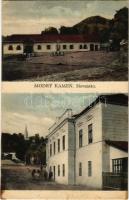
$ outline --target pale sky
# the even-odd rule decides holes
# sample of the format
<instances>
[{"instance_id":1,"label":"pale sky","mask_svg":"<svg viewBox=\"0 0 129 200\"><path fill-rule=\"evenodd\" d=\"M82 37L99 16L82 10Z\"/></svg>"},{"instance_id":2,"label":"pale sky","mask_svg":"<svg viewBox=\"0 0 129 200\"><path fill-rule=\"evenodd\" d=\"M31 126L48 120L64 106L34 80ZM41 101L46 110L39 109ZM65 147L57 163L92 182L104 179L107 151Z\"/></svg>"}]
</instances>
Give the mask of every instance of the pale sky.
<instances>
[{"instance_id":1,"label":"pale sky","mask_svg":"<svg viewBox=\"0 0 129 200\"><path fill-rule=\"evenodd\" d=\"M25 129L25 125L27 125L29 136L39 133L41 137L42 136L46 136L48 133L48 128L53 125L56 119L56 117L58 117L63 114L63 113L66 109L70 108L73 110L73 114L76 114L81 111L94 101L97 98L98 94L2 94L2 132L11 133L20 133L20 132L24 134Z\"/></svg>"},{"instance_id":2,"label":"pale sky","mask_svg":"<svg viewBox=\"0 0 129 200\"><path fill-rule=\"evenodd\" d=\"M127 1L112 1L110 0L106 1L92 0L88 1L78 0L72 1L67 0L63 1L64 0L52 1L37 1L22 1L16 0L18 1L13 1L9 0L11 1L3 1L3 21L2 19L3 25L2 29L3 35L18 34L26 33L24 34L35 33L41 33L41 31L50 26L54 26L54 27L58 28L62 25L67 26L72 26L88 17L98 15L111 19L112 19L114 14L116 10L118 10L123 7L128 5Z\"/></svg>"}]
</instances>

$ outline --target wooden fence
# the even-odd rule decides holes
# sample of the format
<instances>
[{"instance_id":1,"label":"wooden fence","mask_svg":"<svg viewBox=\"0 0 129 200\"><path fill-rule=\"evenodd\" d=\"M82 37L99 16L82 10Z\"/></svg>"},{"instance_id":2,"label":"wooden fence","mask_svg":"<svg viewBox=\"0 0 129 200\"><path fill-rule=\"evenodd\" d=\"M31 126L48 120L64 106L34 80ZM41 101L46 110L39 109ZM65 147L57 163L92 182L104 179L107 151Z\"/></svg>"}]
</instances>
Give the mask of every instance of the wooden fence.
<instances>
[{"instance_id":1,"label":"wooden fence","mask_svg":"<svg viewBox=\"0 0 129 200\"><path fill-rule=\"evenodd\" d=\"M103 189L107 190L111 189L109 190L127 190L128 186L128 174L126 173L118 173L120 174L116 173L108 172L103 172Z\"/></svg>"}]
</instances>

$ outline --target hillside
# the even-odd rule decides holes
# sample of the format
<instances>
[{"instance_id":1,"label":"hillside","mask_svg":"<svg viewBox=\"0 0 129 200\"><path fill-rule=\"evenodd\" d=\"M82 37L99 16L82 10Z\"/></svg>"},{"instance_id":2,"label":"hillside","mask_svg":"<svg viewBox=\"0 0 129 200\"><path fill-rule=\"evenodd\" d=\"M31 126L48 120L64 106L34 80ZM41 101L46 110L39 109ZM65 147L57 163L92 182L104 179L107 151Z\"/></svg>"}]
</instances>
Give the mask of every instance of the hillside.
<instances>
[{"instance_id":1,"label":"hillside","mask_svg":"<svg viewBox=\"0 0 129 200\"><path fill-rule=\"evenodd\" d=\"M100 16L91 16L93 17L89 17L85 19L77 24L76 24L72 27L76 28L81 29L87 25L99 25L97 26L101 25L105 26L109 26L109 23L111 20L105 18Z\"/></svg>"},{"instance_id":2,"label":"hillside","mask_svg":"<svg viewBox=\"0 0 129 200\"><path fill-rule=\"evenodd\" d=\"M59 29L59 33L55 27L49 27L49 28L44 30L42 33L49 34L66 34L71 35L80 34L89 35L93 34L94 35L98 35L100 39L101 37L101 42L110 42L108 41L112 39L113 43L114 43L115 47L119 48L119 44L122 39L127 39L128 37L128 8L126 7L124 7L114 13L113 19L108 19L98 15L89 17L74 25L70 27L62 26Z\"/></svg>"}]
</instances>

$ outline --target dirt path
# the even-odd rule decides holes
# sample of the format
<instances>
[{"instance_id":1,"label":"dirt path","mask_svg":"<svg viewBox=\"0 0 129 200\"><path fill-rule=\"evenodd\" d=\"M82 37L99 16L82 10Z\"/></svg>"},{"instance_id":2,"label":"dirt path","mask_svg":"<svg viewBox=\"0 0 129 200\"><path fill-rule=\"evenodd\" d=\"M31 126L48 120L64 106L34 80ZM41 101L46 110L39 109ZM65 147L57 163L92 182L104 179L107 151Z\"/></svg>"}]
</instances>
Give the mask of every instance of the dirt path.
<instances>
[{"instance_id":1,"label":"dirt path","mask_svg":"<svg viewBox=\"0 0 129 200\"><path fill-rule=\"evenodd\" d=\"M36 57L32 57L26 61L20 61L15 59L11 60L3 60L3 68L2 66L3 74L3 80L7 80L12 81L16 80L21 81L23 80L28 81L103 81L101 80L110 81L127 81L127 64L120 64L119 59L119 52L111 52L107 53L97 51L99 52L79 52L66 54L63 56L50 56L49 54L42 56Z\"/></svg>"}]
</instances>

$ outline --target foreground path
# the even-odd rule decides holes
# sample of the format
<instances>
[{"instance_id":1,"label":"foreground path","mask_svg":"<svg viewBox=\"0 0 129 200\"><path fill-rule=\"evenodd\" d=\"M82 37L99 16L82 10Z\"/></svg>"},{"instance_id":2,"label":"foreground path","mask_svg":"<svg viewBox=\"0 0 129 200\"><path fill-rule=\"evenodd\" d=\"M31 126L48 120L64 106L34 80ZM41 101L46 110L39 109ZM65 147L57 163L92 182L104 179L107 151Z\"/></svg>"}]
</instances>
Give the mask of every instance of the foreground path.
<instances>
[{"instance_id":1,"label":"foreground path","mask_svg":"<svg viewBox=\"0 0 129 200\"><path fill-rule=\"evenodd\" d=\"M14 165L16 166L10 165L6 165L2 166L2 190L90 190L90 188L88 188L85 186L68 186L60 184L56 184L55 182L47 182L43 180L33 180L31 176L31 168L23 165L24 166L20 166Z\"/></svg>"}]
</instances>

